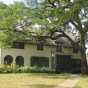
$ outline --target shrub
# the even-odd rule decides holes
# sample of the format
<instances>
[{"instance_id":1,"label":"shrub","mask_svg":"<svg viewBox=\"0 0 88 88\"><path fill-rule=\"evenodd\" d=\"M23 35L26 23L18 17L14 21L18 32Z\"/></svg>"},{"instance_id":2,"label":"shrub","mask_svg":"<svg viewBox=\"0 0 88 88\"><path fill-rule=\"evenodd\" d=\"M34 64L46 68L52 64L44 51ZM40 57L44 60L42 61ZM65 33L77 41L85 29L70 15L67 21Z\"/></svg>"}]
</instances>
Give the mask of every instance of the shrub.
<instances>
[{"instance_id":1,"label":"shrub","mask_svg":"<svg viewBox=\"0 0 88 88\"><path fill-rule=\"evenodd\" d=\"M0 68L0 73L11 73L12 71L12 69L10 65L2 65L1 63Z\"/></svg>"},{"instance_id":2,"label":"shrub","mask_svg":"<svg viewBox=\"0 0 88 88\"><path fill-rule=\"evenodd\" d=\"M52 70L48 68L44 67L43 66L40 70L42 71L40 72L52 72Z\"/></svg>"},{"instance_id":3,"label":"shrub","mask_svg":"<svg viewBox=\"0 0 88 88\"><path fill-rule=\"evenodd\" d=\"M37 72L35 73L41 72L40 67L36 66L34 66L30 68L31 73L32 72Z\"/></svg>"},{"instance_id":4,"label":"shrub","mask_svg":"<svg viewBox=\"0 0 88 88\"><path fill-rule=\"evenodd\" d=\"M34 66L32 67L25 66L23 67L17 67L16 70L17 73L39 73L52 72L49 68L43 67Z\"/></svg>"},{"instance_id":5,"label":"shrub","mask_svg":"<svg viewBox=\"0 0 88 88\"><path fill-rule=\"evenodd\" d=\"M16 73L28 73L30 71L28 66L24 66L20 67L18 66L16 69Z\"/></svg>"},{"instance_id":6,"label":"shrub","mask_svg":"<svg viewBox=\"0 0 88 88\"><path fill-rule=\"evenodd\" d=\"M4 71L5 70L5 66L1 64L0 65L0 73Z\"/></svg>"},{"instance_id":7,"label":"shrub","mask_svg":"<svg viewBox=\"0 0 88 88\"><path fill-rule=\"evenodd\" d=\"M48 68L47 67L43 67L33 66L34 67L24 66L20 67L14 64L10 65L0 65L0 73L50 73L54 71L52 71Z\"/></svg>"}]
</instances>

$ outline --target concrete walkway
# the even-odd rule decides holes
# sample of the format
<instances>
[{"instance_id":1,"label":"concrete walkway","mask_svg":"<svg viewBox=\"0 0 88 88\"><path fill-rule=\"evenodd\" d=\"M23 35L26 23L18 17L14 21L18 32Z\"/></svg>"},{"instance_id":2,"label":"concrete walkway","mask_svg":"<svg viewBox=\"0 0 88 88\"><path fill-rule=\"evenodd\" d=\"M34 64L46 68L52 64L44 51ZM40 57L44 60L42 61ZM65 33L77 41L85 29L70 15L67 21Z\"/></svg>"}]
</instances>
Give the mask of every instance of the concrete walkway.
<instances>
[{"instance_id":1,"label":"concrete walkway","mask_svg":"<svg viewBox=\"0 0 88 88\"><path fill-rule=\"evenodd\" d=\"M80 79L80 76L78 75L73 75L68 79L66 80L62 83L56 87L54 88L74 88L76 84Z\"/></svg>"}]
</instances>

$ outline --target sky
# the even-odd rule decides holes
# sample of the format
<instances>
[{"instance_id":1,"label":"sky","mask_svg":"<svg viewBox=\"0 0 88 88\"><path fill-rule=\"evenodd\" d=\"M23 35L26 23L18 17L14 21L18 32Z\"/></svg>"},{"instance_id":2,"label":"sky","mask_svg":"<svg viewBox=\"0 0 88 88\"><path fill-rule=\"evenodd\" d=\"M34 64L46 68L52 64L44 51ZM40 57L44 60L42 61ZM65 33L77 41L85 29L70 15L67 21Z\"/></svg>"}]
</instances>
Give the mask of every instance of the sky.
<instances>
[{"instance_id":1,"label":"sky","mask_svg":"<svg viewBox=\"0 0 88 88\"><path fill-rule=\"evenodd\" d=\"M11 4L15 1L24 1L22 0L0 0L0 2L4 2L6 4ZM45 1L43 0L38 0L38 2Z\"/></svg>"},{"instance_id":2,"label":"sky","mask_svg":"<svg viewBox=\"0 0 88 88\"><path fill-rule=\"evenodd\" d=\"M0 2L4 2L6 4L11 4L15 1L23 1L21 0L0 0Z\"/></svg>"}]
</instances>

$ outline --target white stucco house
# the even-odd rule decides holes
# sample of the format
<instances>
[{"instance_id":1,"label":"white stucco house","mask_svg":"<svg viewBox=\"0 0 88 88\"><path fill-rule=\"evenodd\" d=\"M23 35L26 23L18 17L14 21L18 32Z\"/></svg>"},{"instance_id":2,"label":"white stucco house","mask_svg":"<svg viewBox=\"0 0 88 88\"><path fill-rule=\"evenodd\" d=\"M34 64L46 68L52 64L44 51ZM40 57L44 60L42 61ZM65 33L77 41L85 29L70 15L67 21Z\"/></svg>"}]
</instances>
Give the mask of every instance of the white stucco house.
<instances>
[{"instance_id":1,"label":"white stucco house","mask_svg":"<svg viewBox=\"0 0 88 88\"><path fill-rule=\"evenodd\" d=\"M57 70L58 72L58 68L61 69L68 69L71 67L69 66L73 64L71 63L70 63L72 59L77 60L79 60L81 58L80 53L80 51L76 49L77 50L74 50L69 39L68 39L64 37L61 37L57 40L58 44L57 46L55 43L56 42L49 39L46 40L42 42L41 40L41 42L31 41L18 41L14 42L12 46L9 48L0 48L0 64L9 64L9 65L13 63L17 64L15 65L24 66L33 66L46 67L52 70Z\"/></svg>"}]
</instances>

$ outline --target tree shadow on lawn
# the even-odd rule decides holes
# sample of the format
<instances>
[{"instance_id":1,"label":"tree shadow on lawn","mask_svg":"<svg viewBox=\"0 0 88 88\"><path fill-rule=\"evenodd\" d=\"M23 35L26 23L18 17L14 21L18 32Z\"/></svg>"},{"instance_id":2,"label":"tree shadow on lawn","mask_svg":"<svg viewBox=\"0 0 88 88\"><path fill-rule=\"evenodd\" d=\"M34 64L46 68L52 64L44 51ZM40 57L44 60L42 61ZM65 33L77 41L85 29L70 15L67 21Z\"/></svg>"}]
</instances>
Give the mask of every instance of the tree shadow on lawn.
<instances>
[{"instance_id":1,"label":"tree shadow on lawn","mask_svg":"<svg viewBox=\"0 0 88 88\"><path fill-rule=\"evenodd\" d=\"M76 88L83 88L79 86L78 86L73 87Z\"/></svg>"},{"instance_id":2,"label":"tree shadow on lawn","mask_svg":"<svg viewBox=\"0 0 88 88\"><path fill-rule=\"evenodd\" d=\"M53 74L55 75L51 74L52 75L48 75L43 78L57 79L66 79L71 78L69 79L74 79L80 76L80 74L74 75L76 74Z\"/></svg>"},{"instance_id":3,"label":"tree shadow on lawn","mask_svg":"<svg viewBox=\"0 0 88 88\"><path fill-rule=\"evenodd\" d=\"M54 74L42 73L36 73L38 74L34 73L31 75L36 76L38 76L43 78L54 79L66 79L70 77L72 75L70 74Z\"/></svg>"},{"instance_id":4,"label":"tree shadow on lawn","mask_svg":"<svg viewBox=\"0 0 88 88\"><path fill-rule=\"evenodd\" d=\"M26 87L31 88L53 88L57 86L55 85L51 85L39 84L34 84L32 85L24 85L25 87L24 88Z\"/></svg>"},{"instance_id":5,"label":"tree shadow on lawn","mask_svg":"<svg viewBox=\"0 0 88 88\"><path fill-rule=\"evenodd\" d=\"M35 84L31 85L25 85L25 87L23 88L27 87L28 88L68 88L68 87L62 87L55 85L51 85L39 84ZM74 87L73 88L82 88L78 86ZM69 88L72 88L70 87Z\"/></svg>"}]
</instances>

